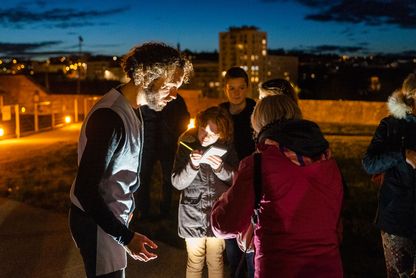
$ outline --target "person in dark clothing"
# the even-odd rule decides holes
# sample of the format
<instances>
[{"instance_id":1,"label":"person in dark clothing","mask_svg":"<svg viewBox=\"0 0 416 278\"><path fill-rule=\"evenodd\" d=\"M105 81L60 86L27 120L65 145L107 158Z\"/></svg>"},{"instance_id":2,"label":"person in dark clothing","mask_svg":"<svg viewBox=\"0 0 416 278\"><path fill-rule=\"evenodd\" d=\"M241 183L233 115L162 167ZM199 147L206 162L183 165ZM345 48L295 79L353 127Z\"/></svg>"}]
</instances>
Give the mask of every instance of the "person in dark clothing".
<instances>
[{"instance_id":1,"label":"person in dark clothing","mask_svg":"<svg viewBox=\"0 0 416 278\"><path fill-rule=\"evenodd\" d=\"M154 166L158 160L161 166L162 178L162 199L160 205L160 215L163 217L169 216L171 208L172 191L171 176L177 145L177 141L179 137L187 128L189 122L190 116L183 98L178 94L176 99L170 102L162 111L158 112L151 109L147 106L142 106L140 109L143 116L144 126L144 145L146 146L143 151L142 161L142 165L140 173L141 185L136 194L138 200L137 204L139 211L138 216L143 219L150 216L150 211L151 197L150 195Z\"/></svg>"},{"instance_id":2,"label":"person in dark clothing","mask_svg":"<svg viewBox=\"0 0 416 278\"><path fill-rule=\"evenodd\" d=\"M155 259L157 255L148 251L147 247L154 249L158 246L145 236L133 231L128 227L134 208L134 193L140 185L138 177L141 159L143 132L142 118L136 116L136 109L142 105L146 105L155 110L162 110L168 102L176 97L177 90L188 78L192 69L192 64L181 56L177 50L162 43L146 43L132 49L124 58L122 68L131 80L127 83L106 93L93 107L84 121L81 131L78 147L78 171L70 192L71 206L69 216L70 232L82 256L87 277L108 277L117 278L124 277L127 263L127 253L134 259L144 261Z\"/></svg>"},{"instance_id":3,"label":"person in dark clothing","mask_svg":"<svg viewBox=\"0 0 416 278\"><path fill-rule=\"evenodd\" d=\"M249 79L247 74L241 67L233 67L228 69L224 78L225 84L224 91L229 101L219 105L228 111L233 121L234 131L233 141L238 157L240 161L247 156L253 153L255 149L255 143L253 139L253 131L251 127L250 118L256 104L254 100L246 97L249 86ZM230 273L232 278L236 277L236 272L239 271L239 277L244 277L244 272L237 269L240 261L244 254L239 248L235 238L231 239L226 239L225 242L227 257L230 267ZM254 257L253 253L246 253L246 263L249 277L254 277Z\"/></svg>"},{"instance_id":4,"label":"person in dark clothing","mask_svg":"<svg viewBox=\"0 0 416 278\"><path fill-rule=\"evenodd\" d=\"M374 175L384 173L379 193L378 209L375 222L381 233L387 273L387 277L414 277L416 273L416 174L416 80L415 74L410 74L404 81L401 89L394 92L389 98L387 104L390 114L387 118L382 119L363 158L363 166L367 173Z\"/></svg>"}]
</instances>

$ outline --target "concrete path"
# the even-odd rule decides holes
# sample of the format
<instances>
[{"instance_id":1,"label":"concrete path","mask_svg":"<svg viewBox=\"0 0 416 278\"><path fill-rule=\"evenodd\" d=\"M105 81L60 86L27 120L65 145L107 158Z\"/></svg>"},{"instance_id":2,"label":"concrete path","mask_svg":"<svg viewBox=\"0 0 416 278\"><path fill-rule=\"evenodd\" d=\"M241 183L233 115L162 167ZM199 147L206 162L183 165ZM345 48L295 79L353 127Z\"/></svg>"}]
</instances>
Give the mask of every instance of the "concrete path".
<instances>
[{"instance_id":1,"label":"concrete path","mask_svg":"<svg viewBox=\"0 0 416 278\"><path fill-rule=\"evenodd\" d=\"M5 278L16 277L20 278L31 277L37 278L58 277L72 277L76 278L85 277L82 260L70 236L66 215L52 213L46 210L31 207L9 199L0 198L0 277ZM126 277L185 277L186 251L172 247L161 242L157 242L159 247L156 252L160 257L154 261L145 263L129 259Z\"/></svg>"}]
</instances>

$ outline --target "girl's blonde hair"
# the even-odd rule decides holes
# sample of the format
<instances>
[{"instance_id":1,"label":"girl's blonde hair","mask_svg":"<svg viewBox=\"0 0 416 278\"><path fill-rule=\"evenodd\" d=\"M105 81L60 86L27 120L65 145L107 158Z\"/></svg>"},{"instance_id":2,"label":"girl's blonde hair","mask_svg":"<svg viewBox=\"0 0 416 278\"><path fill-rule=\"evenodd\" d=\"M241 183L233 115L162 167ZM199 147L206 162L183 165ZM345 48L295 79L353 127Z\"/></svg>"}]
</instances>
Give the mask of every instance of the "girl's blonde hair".
<instances>
[{"instance_id":1,"label":"girl's blonde hair","mask_svg":"<svg viewBox=\"0 0 416 278\"><path fill-rule=\"evenodd\" d=\"M257 135L266 125L285 119L286 120L302 119L302 114L300 109L296 103L286 95L273 95L271 96L267 96L259 101L256 105L252 114L251 119L251 123L254 130Z\"/></svg>"},{"instance_id":2,"label":"girl's blonde hair","mask_svg":"<svg viewBox=\"0 0 416 278\"><path fill-rule=\"evenodd\" d=\"M403 82L402 87L394 92L389 98L387 104L389 110L391 114L400 119L405 118L409 114L415 114L416 108L416 75L412 73L407 76L407 78Z\"/></svg>"}]
</instances>

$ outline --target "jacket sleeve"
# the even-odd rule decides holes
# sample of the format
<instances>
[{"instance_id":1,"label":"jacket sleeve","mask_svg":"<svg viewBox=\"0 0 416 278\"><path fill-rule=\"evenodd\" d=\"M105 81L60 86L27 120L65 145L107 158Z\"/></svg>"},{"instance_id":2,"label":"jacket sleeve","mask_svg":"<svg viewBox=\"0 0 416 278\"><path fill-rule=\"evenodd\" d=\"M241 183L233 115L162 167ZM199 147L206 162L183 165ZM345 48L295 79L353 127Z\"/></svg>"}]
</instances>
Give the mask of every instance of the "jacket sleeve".
<instances>
[{"instance_id":1,"label":"jacket sleeve","mask_svg":"<svg viewBox=\"0 0 416 278\"><path fill-rule=\"evenodd\" d=\"M405 161L402 153L400 149L400 146L395 148L391 145L396 145L390 137L389 139L389 134L391 134L391 130L389 130L389 124L387 120L383 119L380 123L376 131L366 152L363 157L362 164L365 171L369 174L375 174L383 172Z\"/></svg>"},{"instance_id":2,"label":"jacket sleeve","mask_svg":"<svg viewBox=\"0 0 416 278\"><path fill-rule=\"evenodd\" d=\"M214 234L218 237L223 238L232 238L238 233L246 230L250 223L254 208L254 201L253 168L253 156L249 156L241 162L232 185L219 199L214 205L212 210L211 219Z\"/></svg>"},{"instance_id":3,"label":"jacket sleeve","mask_svg":"<svg viewBox=\"0 0 416 278\"><path fill-rule=\"evenodd\" d=\"M180 144L178 146L175 158L171 179L172 184L177 190L182 190L189 186L198 174L199 170L196 170L191 167L189 155L191 152Z\"/></svg>"}]
</instances>

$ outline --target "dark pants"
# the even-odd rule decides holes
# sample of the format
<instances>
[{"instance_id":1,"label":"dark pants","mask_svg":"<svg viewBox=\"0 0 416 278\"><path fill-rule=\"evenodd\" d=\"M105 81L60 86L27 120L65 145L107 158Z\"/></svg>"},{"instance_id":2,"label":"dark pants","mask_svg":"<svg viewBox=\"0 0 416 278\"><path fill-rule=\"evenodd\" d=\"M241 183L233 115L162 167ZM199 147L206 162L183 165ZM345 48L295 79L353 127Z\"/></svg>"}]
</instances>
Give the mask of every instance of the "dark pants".
<instances>
[{"instance_id":1,"label":"dark pants","mask_svg":"<svg viewBox=\"0 0 416 278\"><path fill-rule=\"evenodd\" d=\"M253 278L254 276L254 253L245 253L245 262L239 267L240 261L244 255L244 252L241 251L235 239L225 239L225 248L230 268L230 277L233 278L246 278L244 277ZM245 272L248 272L246 277Z\"/></svg>"},{"instance_id":2,"label":"dark pants","mask_svg":"<svg viewBox=\"0 0 416 278\"><path fill-rule=\"evenodd\" d=\"M171 178L174 161L175 152L175 148L164 148L159 155L159 159L161 167L162 173L162 200L160 206L160 211L162 215L169 215L171 210L172 192L172 187Z\"/></svg>"},{"instance_id":3,"label":"dark pants","mask_svg":"<svg viewBox=\"0 0 416 278\"><path fill-rule=\"evenodd\" d=\"M135 195L138 212L141 216L146 217L150 215L151 197L151 191L152 179L154 171L154 166L158 160L161 166L162 178L161 184L162 188L162 199L160 205L160 213L165 216L169 214L171 209L172 193L171 175L173 166L175 153L176 149L176 145L172 147L166 147L164 148L159 146L159 150L155 145L149 144L143 148L142 164L140 174L140 179L141 183L139 188Z\"/></svg>"}]
</instances>

